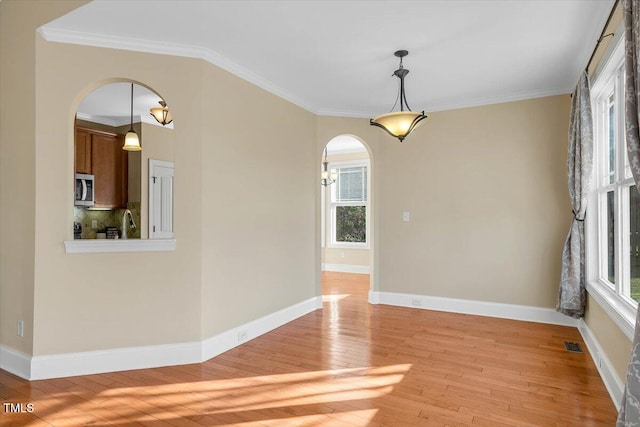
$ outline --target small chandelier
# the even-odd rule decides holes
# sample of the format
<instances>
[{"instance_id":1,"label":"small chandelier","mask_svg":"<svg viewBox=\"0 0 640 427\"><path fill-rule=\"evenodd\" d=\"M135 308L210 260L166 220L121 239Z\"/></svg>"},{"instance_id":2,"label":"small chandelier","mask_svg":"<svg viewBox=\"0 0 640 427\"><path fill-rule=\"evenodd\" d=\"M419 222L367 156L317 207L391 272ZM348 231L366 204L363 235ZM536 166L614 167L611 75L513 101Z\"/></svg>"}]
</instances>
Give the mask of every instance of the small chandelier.
<instances>
[{"instance_id":1,"label":"small chandelier","mask_svg":"<svg viewBox=\"0 0 640 427\"><path fill-rule=\"evenodd\" d=\"M337 172L332 169L330 175L328 169L327 150L325 146L324 155L324 161L322 162L321 183L325 187L330 185L336 181L337 177Z\"/></svg>"},{"instance_id":2,"label":"small chandelier","mask_svg":"<svg viewBox=\"0 0 640 427\"><path fill-rule=\"evenodd\" d=\"M166 104L162 99L159 103L162 107L153 107L150 109L150 113L156 120L156 121L164 126L172 122L172 117L170 112Z\"/></svg>"},{"instance_id":3,"label":"small chandelier","mask_svg":"<svg viewBox=\"0 0 640 427\"><path fill-rule=\"evenodd\" d=\"M134 131L133 126L133 82L131 85L131 113L130 130L126 133L125 138L124 146L122 148L127 151L141 151L141 147L139 138L136 132Z\"/></svg>"},{"instance_id":4,"label":"small chandelier","mask_svg":"<svg viewBox=\"0 0 640 427\"><path fill-rule=\"evenodd\" d=\"M375 118L370 120L371 125L380 127L394 137L398 138L401 143L406 138L413 129L415 129L422 120L428 117L423 111L420 113L412 112L407 102L404 87L404 79L410 70L403 68L403 57L408 55L408 50L399 50L394 53L395 56L400 58L399 68L392 74L400 79L400 91L398 96L400 100L400 111L396 112L392 112L380 115ZM397 103L397 99L396 102L392 108L393 109ZM405 112L405 105L407 110Z\"/></svg>"}]
</instances>

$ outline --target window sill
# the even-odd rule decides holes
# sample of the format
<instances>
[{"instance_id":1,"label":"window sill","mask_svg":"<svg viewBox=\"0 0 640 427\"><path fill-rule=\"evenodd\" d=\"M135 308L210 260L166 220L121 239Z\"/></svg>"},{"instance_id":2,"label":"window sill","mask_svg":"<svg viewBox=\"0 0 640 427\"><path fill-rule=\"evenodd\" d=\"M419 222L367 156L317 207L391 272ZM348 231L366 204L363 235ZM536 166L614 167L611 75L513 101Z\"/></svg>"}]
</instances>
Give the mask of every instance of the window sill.
<instances>
[{"instance_id":1,"label":"window sill","mask_svg":"<svg viewBox=\"0 0 640 427\"><path fill-rule=\"evenodd\" d=\"M637 310L623 301L613 292L605 286L596 282L589 281L587 284L587 290L614 322L624 333L630 340L633 340Z\"/></svg>"},{"instance_id":2,"label":"window sill","mask_svg":"<svg viewBox=\"0 0 640 427\"><path fill-rule=\"evenodd\" d=\"M175 251L176 243L176 239L129 239L125 240L99 239L89 239L85 240L73 240L64 242L66 253L100 253L123 252L140 252L163 251Z\"/></svg>"},{"instance_id":3,"label":"window sill","mask_svg":"<svg viewBox=\"0 0 640 427\"><path fill-rule=\"evenodd\" d=\"M370 249L369 245L367 244L355 243L333 243L326 247L329 249L357 249L366 250Z\"/></svg>"}]
</instances>

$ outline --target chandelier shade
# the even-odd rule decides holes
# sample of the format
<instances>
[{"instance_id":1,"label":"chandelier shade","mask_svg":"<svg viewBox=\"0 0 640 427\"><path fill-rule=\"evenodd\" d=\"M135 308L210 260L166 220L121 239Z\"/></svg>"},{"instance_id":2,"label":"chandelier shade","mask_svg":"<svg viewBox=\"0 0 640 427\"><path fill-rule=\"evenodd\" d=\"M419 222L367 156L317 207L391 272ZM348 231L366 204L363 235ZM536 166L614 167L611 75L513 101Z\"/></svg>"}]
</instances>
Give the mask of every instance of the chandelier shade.
<instances>
[{"instance_id":1,"label":"chandelier shade","mask_svg":"<svg viewBox=\"0 0 640 427\"><path fill-rule=\"evenodd\" d=\"M125 138L124 146L122 148L127 151L141 151L141 147L139 138L136 132L134 131L133 126L133 82L131 85L131 103L130 128L128 132L126 133Z\"/></svg>"},{"instance_id":2,"label":"chandelier shade","mask_svg":"<svg viewBox=\"0 0 640 427\"><path fill-rule=\"evenodd\" d=\"M382 128L392 136L397 138L402 142L409 134L421 121L427 117L424 112L418 113L410 111L400 111L381 115L373 119L371 119L370 124Z\"/></svg>"},{"instance_id":3,"label":"chandelier shade","mask_svg":"<svg viewBox=\"0 0 640 427\"><path fill-rule=\"evenodd\" d=\"M321 180L321 184L326 187L336 182L337 178L337 172L332 169L330 174L328 170L327 151L325 147L324 154L324 160L322 163Z\"/></svg>"},{"instance_id":4,"label":"chandelier shade","mask_svg":"<svg viewBox=\"0 0 640 427\"><path fill-rule=\"evenodd\" d=\"M164 126L172 122L172 117L170 112L165 102L161 100L159 103L162 107L154 107L150 108L150 114L154 117L156 121Z\"/></svg>"},{"instance_id":5,"label":"chandelier shade","mask_svg":"<svg viewBox=\"0 0 640 427\"><path fill-rule=\"evenodd\" d=\"M400 86L398 98L400 99L400 111L383 114L376 117L370 120L370 124L381 128L401 142L420 124L420 122L428 117L423 111L419 113L411 111L406 99L404 80L409 71L403 67L403 57L408 56L408 51L404 50L399 50L394 53L395 56L400 58L400 64L398 69L392 74L400 80Z\"/></svg>"}]
</instances>

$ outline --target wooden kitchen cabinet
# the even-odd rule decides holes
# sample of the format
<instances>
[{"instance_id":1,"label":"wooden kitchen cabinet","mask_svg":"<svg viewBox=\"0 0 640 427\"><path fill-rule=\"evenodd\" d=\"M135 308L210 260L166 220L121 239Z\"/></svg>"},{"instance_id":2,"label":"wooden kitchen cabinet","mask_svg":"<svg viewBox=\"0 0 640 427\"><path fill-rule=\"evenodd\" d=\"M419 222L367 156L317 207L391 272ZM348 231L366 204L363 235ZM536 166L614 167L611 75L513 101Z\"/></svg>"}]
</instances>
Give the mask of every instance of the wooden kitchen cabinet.
<instances>
[{"instance_id":1,"label":"wooden kitchen cabinet","mask_svg":"<svg viewBox=\"0 0 640 427\"><path fill-rule=\"evenodd\" d=\"M75 173L91 174L91 133L85 129L77 128L75 136Z\"/></svg>"},{"instance_id":2,"label":"wooden kitchen cabinet","mask_svg":"<svg viewBox=\"0 0 640 427\"><path fill-rule=\"evenodd\" d=\"M94 189L95 199L94 208L126 208L128 197L128 152L122 149L124 142L124 135L77 127L76 132L75 155L76 173L88 173L94 175L95 179Z\"/></svg>"}]
</instances>

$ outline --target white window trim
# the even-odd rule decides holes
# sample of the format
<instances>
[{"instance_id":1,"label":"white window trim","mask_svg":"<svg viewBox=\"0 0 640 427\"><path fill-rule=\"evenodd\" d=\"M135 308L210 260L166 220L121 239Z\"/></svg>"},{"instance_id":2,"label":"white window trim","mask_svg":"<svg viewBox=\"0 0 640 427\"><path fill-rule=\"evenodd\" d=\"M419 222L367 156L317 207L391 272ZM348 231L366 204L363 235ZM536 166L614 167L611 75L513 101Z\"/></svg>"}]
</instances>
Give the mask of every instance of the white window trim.
<instances>
[{"instance_id":1,"label":"white window trim","mask_svg":"<svg viewBox=\"0 0 640 427\"><path fill-rule=\"evenodd\" d=\"M366 240L364 243L356 242L339 242L335 241L335 218L334 209L337 204L333 203L331 193L326 197L327 201L326 218L329 225L327 229L329 236L326 242L326 247L331 248L362 249L370 249L370 213L371 177L370 161L367 159L358 160L338 161L329 163L328 168L329 170L333 169L350 167L367 166L367 190L366 213ZM362 202L342 202L338 204L343 206L348 205L357 206L361 206ZM335 191L331 187L330 192Z\"/></svg>"},{"instance_id":2,"label":"white window trim","mask_svg":"<svg viewBox=\"0 0 640 427\"><path fill-rule=\"evenodd\" d=\"M594 151L595 157L592 183L592 187L588 197L588 207L585 222L585 262L587 281L586 285L587 291L629 339L633 339L637 309L637 305L624 296L618 294L600 274L603 269L600 263L606 261L606 254L601 254L603 246L599 239L599 230L606 226L605 206L599 206L598 193L610 188L620 188L634 184L632 179L621 180L618 184L613 184L599 188L601 176L598 166L598 159L605 159L604 147L596 142ZM624 38L620 37L611 44L612 48L607 52L608 55L597 71L591 90L594 116L594 125L596 129L603 129L602 123L595 123L602 120L601 105L596 105L615 78L615 74L623 62L624 58ZM616 262L616 276L619 283L626 272L621 263ZM618 236L624 232L622 223L616 213L615 217ZM620 239L616 243L616 254L626 253ZM625 166L617 159L616 170L624 171ZM622 196L622 191L614 191L619 200ZM616 127L623 132L624 126L621 122ZM598 140L599 136L594 133L594 140ZM616 31L616 36L624 33L621 31ZM590 215L589 212L595 212L597 215ZM616 206L621 205L617 201Z\"/></svg>"}]
</instances>

